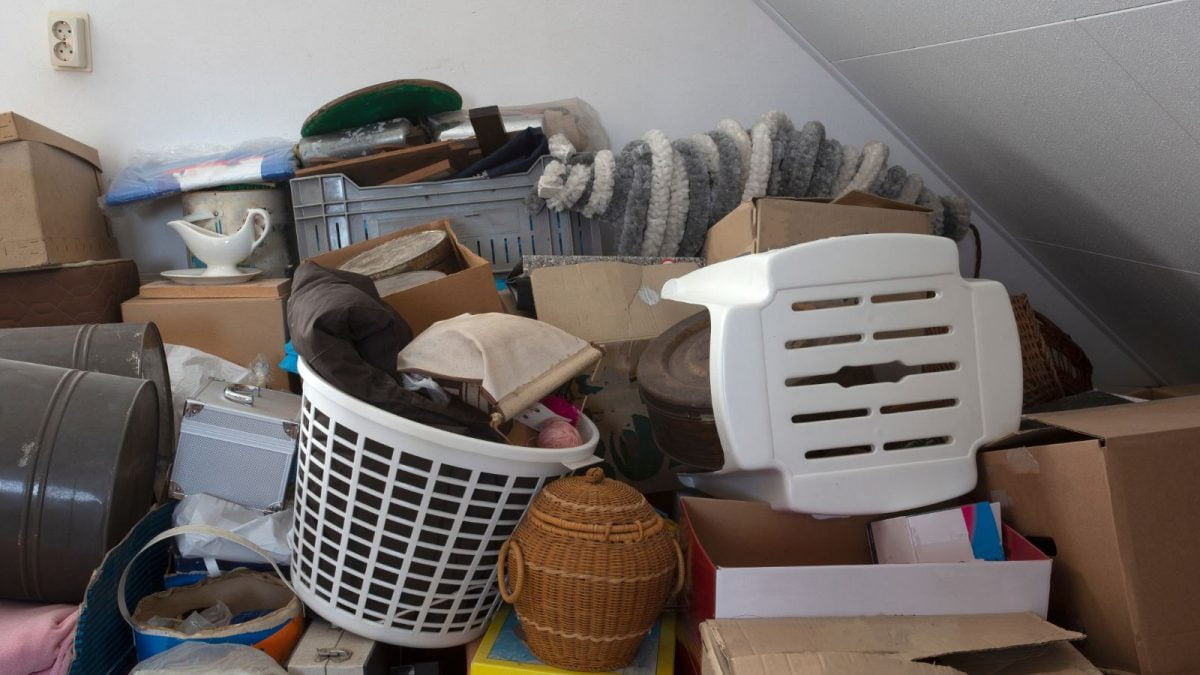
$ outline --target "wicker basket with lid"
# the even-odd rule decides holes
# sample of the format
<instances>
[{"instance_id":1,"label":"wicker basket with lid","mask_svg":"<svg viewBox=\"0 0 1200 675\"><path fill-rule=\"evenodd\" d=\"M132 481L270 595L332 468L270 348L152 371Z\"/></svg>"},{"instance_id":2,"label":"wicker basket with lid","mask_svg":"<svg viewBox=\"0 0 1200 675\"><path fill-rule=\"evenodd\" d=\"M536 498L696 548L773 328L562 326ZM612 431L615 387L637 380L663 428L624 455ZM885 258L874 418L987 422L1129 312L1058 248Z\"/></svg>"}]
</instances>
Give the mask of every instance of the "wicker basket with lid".
<instances>
[{"instance_id":1,"label":"wicker basket with lid","mask_svg":"<svg viewBox=\"0 0 1200 675\"><path fill-rule=\"evenodd\" d=\"M585 476L567 477L548 484L534 500L522 522L502 549L497 563L501 597L514 605L527 642L534 654L545 663L565 669L593 671L616 670L629 664L669 598L683 582L683 560L676 539L663 520L635 488L604 477L603 469L591 468Z\"/></svg>"}]
</instances>

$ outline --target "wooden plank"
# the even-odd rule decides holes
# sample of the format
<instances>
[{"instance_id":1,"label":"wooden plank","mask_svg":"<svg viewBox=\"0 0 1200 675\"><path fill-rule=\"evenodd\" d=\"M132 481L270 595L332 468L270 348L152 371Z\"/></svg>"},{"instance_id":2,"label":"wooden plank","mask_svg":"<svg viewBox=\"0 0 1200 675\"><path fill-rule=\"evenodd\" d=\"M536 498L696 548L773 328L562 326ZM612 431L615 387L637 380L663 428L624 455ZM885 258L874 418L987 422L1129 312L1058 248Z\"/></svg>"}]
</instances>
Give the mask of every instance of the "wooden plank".
<instances>
[{"instance_id":1,"label":"wooden plank","mask_svg":"<svg viewBox=\"0 0 1200 675\"><path fill-rule=\"evenodd\" d=\"M385 185L401 185L414 183L429 180L440 177L444 174L448 175L452 170L452 166L449 159L445 159L436 163L390 180L382 184Z\"/></svg>"},{"instance_id":2,"label":"wooden plank","mask_svg":"<svg viewBox=\"0 0 1200 675\"><path fill-rule=\"evenodd\" d=\"M465 141L445 141L380 153L297 170L296 177L302 177L340 173L346 175L360 187L378 185L426 167L445 159L449 159L456 153L462 152L464 147L469 147Z\"/></svg>"},{"instance_id":3,"label":"wooden plank","mask_svg":"<svg viewBox=\"0 0 1200 675\"><path fill-rule=\"evenodd\" d=\"M492 106L469 109L469 118L484 157L496 151L506 143L508 139L498 106Z\"/></svg>"},{"instance_id":4,"label":"wooden plank","mask_svg":"<svg viewBox=\"0 0 1200 675\"><path fill-rule=\"evenodd\" d=\"M139 293L140 297L155 299L202 298L276 298L289 296L292 280L284 278L254 280L239 284L203 286L192 286L180 284L170 281L155 281L141 286Z\"/></svg>"}]
</instances>

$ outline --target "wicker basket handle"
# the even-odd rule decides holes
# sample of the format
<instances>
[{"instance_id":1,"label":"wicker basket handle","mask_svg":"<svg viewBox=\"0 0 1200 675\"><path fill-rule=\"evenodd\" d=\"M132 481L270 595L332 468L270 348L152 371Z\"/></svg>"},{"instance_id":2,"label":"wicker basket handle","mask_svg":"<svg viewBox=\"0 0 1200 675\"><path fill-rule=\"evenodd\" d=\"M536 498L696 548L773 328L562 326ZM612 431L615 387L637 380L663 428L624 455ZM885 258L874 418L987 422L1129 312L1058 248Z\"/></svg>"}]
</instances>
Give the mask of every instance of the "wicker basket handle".
<instances>
[{"instance_id":1,"label":"wicker basket handle","mask_svg":"<svg viewBox=\"0 0 1200 675\"><path fill-rule=\"evenodd\" d=\"M514 539L510 538L501 547L497 561L497 579L499 591L502 599L509 604L515 604L522 593L524 581L524 562L520 547ZM511 549L516 567L513 574L513 590L508 592L506 574L507 554Z\"/></svg>"},{"instance_id":2,"label":"wicker basket handle","mask_svg":"<svg viewBox=\"0 0 1200 675\"><path fill-rule=\"evenodd\" d=\"M672 591L671 596L679 594L683 589L685 583L686 567L683 554L679 543L676 537L671 538L676 556L677 568L677 577L676 582Z\"/></svg>"}]
</instances>

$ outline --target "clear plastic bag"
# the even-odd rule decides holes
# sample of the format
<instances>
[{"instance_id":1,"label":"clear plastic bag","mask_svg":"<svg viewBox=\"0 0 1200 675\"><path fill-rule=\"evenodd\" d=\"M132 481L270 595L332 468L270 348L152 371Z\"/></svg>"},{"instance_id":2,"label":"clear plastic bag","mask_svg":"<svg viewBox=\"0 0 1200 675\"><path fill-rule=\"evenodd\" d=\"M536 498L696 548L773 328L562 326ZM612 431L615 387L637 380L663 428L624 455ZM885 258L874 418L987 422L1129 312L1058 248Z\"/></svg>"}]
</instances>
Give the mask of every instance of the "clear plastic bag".
<instances>
[{"instance_id":1,"label":"clear plastic bag","mask_svg":"<svg viewBox=\"0 0 1200 675\"><path fill-rule=\"evenodd\" d=\"M256 139L232 147L197 144L150 152L137 152L113 181L103 199L103 206L111 207L163 197L181 192L236 184L281 181L289 179L294 175L297 162L293 150L295 142L283 139Z\"/></svg>"},{"instance_id":2,"label":"clear plastic bag","mask_svg":"<svg viewBox=\"0 0 1200 675\"><path fill-rule=\"evenodd\" d=\"M211 644L194 641L188 641L139 663L131 672L144 675L174 675L178 673L220 673L228 675L286 675L286 671L267 654L257 649L245 645L225 643Z\"/></svg>"},{"instance_id":3,"label":"clear plastic bag","mask_svg":"<svg viewBox=\"0 0 1200 675\"><path fill-rule=\"evenodd\" d=\"M501 118L504 122L506 131L515 132L531 126L542 128L547 137L561 132L569 139L578 152L595 151L610 148L610 141L594 108L578 97L550 102L500 107ZM428 120L433 141L461 140L474 137L474 132L466 109L431 115Z\"/></svg>"},{"instance_id":4,"label":"clear plastic bag","mask_svg":"<svg viewBox=\"0 0 1200 675\"><path fill-rule=\"evenodd\" d=\"M216 605L199 611L194 611L179 623L177 630L187 635L193 635L203 630L208 630L228 626L232 621L233 615L229 608L222 601L218 600Z\"/></svg>"}]
</instances>

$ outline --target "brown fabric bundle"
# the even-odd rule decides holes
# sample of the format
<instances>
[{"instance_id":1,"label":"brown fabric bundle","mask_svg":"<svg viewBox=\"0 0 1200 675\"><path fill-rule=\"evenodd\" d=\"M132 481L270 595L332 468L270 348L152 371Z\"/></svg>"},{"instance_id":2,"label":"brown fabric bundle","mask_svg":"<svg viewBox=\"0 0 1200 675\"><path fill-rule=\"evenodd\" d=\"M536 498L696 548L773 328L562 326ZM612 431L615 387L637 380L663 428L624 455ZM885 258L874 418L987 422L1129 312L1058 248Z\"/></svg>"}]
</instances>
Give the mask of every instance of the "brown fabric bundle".
<instances>
[{"instance_id":1,"label":"brown fabric bundle","mask_svg":"<svg viewBox=\"0 0 1200 675\"><path fill-rule=\"evenodd\" d=\"M314 263L304 263L296 272L288 305L288 322L294 350L323 379L348 394L390 412L427 425L488 440L503 440L490 426L486 415L457 401L442 405L403 387L396 369L397 354L412 340L412 331L402 316L380 298L371 279L355 273L325 268Z\"/></svg>"}]
</instances>

